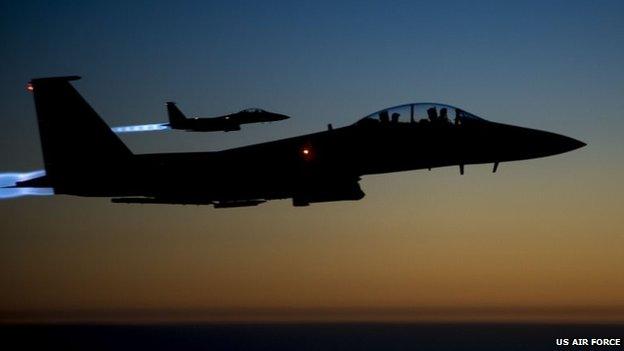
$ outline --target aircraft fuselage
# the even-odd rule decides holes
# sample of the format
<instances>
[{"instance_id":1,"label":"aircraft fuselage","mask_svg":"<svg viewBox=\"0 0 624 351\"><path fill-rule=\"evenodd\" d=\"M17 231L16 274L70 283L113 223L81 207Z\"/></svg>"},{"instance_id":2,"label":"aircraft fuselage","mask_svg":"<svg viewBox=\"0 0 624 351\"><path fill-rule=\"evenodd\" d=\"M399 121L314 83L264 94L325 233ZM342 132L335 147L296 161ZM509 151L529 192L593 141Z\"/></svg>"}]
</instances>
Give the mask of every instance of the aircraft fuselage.
<instances>
[{"instance_id":1,"label":"aircraft fuselage","mask_svg":"<svg viewBox=\"0 0 624 351\"><path fill-rule=\"evenodd\" d=\"M127 192L116 193L112 196L148 196L167 198L173 193L178 197L186 197L211 201L226 201L250 199L272 199L289 198L299 193L304 193L312 183L312 188L330 188L356 182L361 176L448 166L505 162L554 155L585 145L573 139L552 133L490 122L475 125L441 125L393 124L372 126L356 125L270 142L214 152L153 154L137 155L131 166L133 176L118 180L122 183L132 179Z\"/></svg>"}]
</instances>

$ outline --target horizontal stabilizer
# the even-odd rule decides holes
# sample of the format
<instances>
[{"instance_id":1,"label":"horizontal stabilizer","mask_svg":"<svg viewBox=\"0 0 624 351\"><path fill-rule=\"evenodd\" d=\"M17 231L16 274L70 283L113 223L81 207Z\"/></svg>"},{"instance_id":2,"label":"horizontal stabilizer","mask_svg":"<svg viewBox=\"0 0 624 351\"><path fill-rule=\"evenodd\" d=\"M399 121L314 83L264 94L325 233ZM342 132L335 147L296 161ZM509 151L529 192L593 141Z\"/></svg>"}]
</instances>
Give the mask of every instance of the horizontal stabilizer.
<instances>
[{"instance_id":1,"label":"horizontal stabilizer","mask_svg":"<svg viewBox=\"0 0 624 351\"><path fill-rule=\"evenodd\" d=\"M49 77L37 78L31 79L31 83L51 82L56 81L60 82L63 81L72 81L81 79L81 77L76 75L73 75L69 76L65 76Z\"/></svg>"}]
</instances>

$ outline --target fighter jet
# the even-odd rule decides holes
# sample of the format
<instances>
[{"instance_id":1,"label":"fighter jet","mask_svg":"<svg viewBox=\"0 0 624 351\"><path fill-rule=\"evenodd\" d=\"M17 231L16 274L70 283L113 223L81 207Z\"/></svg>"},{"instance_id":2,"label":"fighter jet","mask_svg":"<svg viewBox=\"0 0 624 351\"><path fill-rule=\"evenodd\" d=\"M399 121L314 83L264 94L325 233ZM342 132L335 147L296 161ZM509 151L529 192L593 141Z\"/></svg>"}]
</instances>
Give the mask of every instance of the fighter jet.
<instances>
[{"instance_id":1,"label":"fighter jet","mask_svg":"<svg viewBox=\"0 0 624 351\"><path fill-rule=\"evenodd\" d=\"M358 181L365 175L452 166L458 166L463 174L465 165L491 163L495 173L500 162L523 160L559 154L585 146L583 142L555 133L492 122L450 105L429 103L412 103L381 110L363 118L353 124L339 128L330 127L321 132L215 152L134 154L105 123L69 82L80 78L78 76L32 79L29 86L34 96L46 175L33 175L12 185L12 189L52 188L53 194L111 198L114 203L148 204L177 204L212 205L217 208L251 206L275 199L292 199L293 206L304 206L321 202L362 199L364 195Z\"/></svg>"},{"instance_id":2,"label":"fighter jet","mask_svg":"<svg viewBox=\"0 0 624 351\"><path fill-rule=\"evenodd\" d=\"M231 114L217 117L199 118L187 118L179 109L174 102L167 102L167 110L169 119L169 123L163 125L168 126L172 129L179 129L189 131L198 131L202 132L213 131L235 131L240 130L240 125L243 124L278 121L288 119L289 116L270 112L257 108L250 108Z\"/></svg>"}]
</instances>

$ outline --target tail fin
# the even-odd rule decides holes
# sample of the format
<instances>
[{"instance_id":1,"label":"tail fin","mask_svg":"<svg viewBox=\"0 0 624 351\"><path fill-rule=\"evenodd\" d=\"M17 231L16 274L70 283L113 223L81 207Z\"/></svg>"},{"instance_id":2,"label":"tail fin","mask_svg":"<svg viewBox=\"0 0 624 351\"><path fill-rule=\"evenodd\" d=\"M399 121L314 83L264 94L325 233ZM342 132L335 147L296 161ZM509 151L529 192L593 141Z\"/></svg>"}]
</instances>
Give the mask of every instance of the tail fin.
<instances>
[{"instance_id":1,"label":"tail fin","mask_svg":"<svg viewBox=\"0 0 624 351\"><path fill-rule=\"evenodd\" d=\"M171 128L181 127L181 126L187 119L185 115L181 112L174 102L167 102L166 104L167 108L168 116Z\"/></svg>"},{"instance_id":2,"label":"tail fin","mask_svg":"<svg viewBox=\"0 0 624 351\"><path fill-rule=\"evenodd\" d=\"M69 82L81 78L77 76L60 77L33 79L29 85L29 90L33 92L35 103L46 173L56 188L58 184L66 183L71 179L80 176L75 174L78 169L84 174L87 169L89 173L107 170L102 176L113 171L119 171L118 167L110 167L126 162L132 157L132 153L119 138L99 116Z\"/></svg>"}]
</instances>

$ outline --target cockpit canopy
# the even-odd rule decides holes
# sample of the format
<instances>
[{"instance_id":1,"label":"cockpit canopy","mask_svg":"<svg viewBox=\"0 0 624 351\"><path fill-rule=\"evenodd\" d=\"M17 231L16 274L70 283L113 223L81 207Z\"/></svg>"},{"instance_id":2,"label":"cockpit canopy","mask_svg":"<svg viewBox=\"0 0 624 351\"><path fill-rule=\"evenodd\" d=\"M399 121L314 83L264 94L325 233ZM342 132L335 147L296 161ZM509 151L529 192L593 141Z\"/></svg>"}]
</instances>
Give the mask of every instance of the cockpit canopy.
<instances>
[{"instance_id":1,"label":"cockpit canopy","mask_svg":"<svg viewBox=\"0 0 624 351\"><path fill-rule=\"evenodd\" d=\"M259 108L249 108L241 111L239 112L248 113L258 113L267 112Z\"/></svg>"},{"instance_id":2,"label":"cockpit canopy","mask_svg":"<svg viewBox=\"0 0 624 351\"><path fill-rule=\"evenodd\" d=\"M476 122L484 122L485 120L461 109L449 105L433 103L415 103L396 106L378 111L359 120L355 125L366 124L396 124L403 123L441 125L459 125Z\"/></svg>"}]
</instances>

